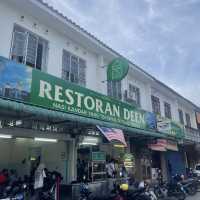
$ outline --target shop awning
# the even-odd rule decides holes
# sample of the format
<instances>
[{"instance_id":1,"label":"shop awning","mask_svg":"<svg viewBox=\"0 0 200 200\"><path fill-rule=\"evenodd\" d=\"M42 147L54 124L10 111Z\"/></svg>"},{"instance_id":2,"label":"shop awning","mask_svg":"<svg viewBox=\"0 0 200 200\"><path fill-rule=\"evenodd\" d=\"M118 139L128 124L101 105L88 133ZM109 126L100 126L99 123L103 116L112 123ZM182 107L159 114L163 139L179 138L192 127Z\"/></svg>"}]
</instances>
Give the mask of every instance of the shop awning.
<instances>
[{"instance_id":1,"label":"shop awning","mask_svg":"<svg viewBox=\"0 0 200 200\"><path fill-rule=\"evenodd\" d=\"M4 110L5 111L9 113L10 112L17 114L20 116L23 114L26 115L33 115L36 119L53 120L57 121L60 120L64 121L66 120L73 121L90 124L104 126L113 128L117 128L130 132L130 136L135 133L135 134L139 134L158 138L167 138L167 136L159 132L152 131L135 128L130 127L117 124L90 118L85 117L74 114L66 113L58 111L48 109L40 107L22 103L11 100L0 98L0 112Z\"/></svg>"}]
</instances>

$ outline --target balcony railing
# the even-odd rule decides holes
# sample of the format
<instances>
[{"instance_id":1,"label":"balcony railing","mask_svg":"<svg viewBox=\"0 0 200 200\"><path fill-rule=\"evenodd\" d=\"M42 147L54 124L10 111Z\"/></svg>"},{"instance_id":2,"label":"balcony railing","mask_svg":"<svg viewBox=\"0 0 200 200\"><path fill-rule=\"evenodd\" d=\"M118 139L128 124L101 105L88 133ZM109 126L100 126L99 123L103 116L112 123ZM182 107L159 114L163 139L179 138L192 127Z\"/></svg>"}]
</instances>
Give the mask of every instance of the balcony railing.
<instances>
[{"instance_id":1,"label":"balcony railing","mask_svg":"<svg viewBox=\"0 0 200 200\"><path fill-rule=\"evenodd\" d=\"M188 140L190 140L194 142L200 142L200 130L185 126L185 138Z\"/></svg>"}]
</instances>

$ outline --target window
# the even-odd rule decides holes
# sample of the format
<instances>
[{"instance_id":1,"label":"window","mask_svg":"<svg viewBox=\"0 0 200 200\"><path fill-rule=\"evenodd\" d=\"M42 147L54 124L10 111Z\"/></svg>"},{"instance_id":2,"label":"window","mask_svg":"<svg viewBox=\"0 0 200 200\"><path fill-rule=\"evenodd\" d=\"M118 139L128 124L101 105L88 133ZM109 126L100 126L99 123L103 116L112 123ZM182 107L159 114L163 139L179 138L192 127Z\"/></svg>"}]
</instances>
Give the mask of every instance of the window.
<instances>
[{"instance_id":1,"label":"window","mask_svg":"<svg viewBox=\"0 0 200 200\"><path fill-rule=\"evenodd\" d=\"M200 131L200 112L196 112L196 117L197 127Z\"/></svg>"},{"instance_id":2,"label":"window","mask_svg":"<svg viewBox=\"0 0 200 200\"><path fill-rule=\"evenodd\" d=\"M22 63L34 68L41 70L42 68L46 68L47 62L47 56L48 42L35 34L34 34L27 30L15 24L13 32L13 37L11 51L11 59L16 61L20 63Z\"/></svg>"},{"instance_id":3,"label":"window","mask_svg":"<svg viewBox=\"0 0 200 200\"><path fill-rule=\"evenodd\" d=\"M139 88L138 88L131 84L129 84L129 88L128 93L129 91L128 97L132 100L133 100L136 105L140 106L140 92Z\"/></svg>"},{"instance_id":4,"label":"window","mask_svg":"<svg viewBox=\"0 0 200 200\"><path fill-rule=\"evenodd\" d=\"M76 56L65 50L63 50L62 67L62 78L71 82L78 84L82 86L85 86L86 84L86 61Z\"/></svg>"},{"instance_id":5,"label":"window","mask_svg":"<svg viewBox=\"0 0 200 200\"><path fill-rule=\"evenodd\" d=\"M171 119L172 118L171 113L171 105L169 103L165 102L164 101L164 105L165 117Z\"/></svg>"},{"instance_id":6,"label":"window","mask_svg":"<svg viewBox=\"0 0 200 200\"><path fill-rule=\"evenodd\" d=\"M152 103L152 109L155 114L161 114L160 107L160 102L159 98L152 95L151 97Z\"/></svg>"},{"instance_id":7,"label":"window","mask_svg":"<svg viewBox=\"0 0 200 200\"><path fill-rule=\"evenodd\" d=\"M179 110L178 108L179 118L180 123L184 125L184 121L183 112L180 108Z\"/></svg>"},{"instance_id":8,"label":"window","mask_svg":"<svg viewBox=\"0 0 200 200\"><path fill-rule=\"evenodd\" d=\"M121 100L122 96L121 91L121 81L108 81L107 84L107 89L108 95L117 99Z\"/></svg>"},{"instance_id":9,"label":"window","mask_svg":"<svg viewBox=\"0 0 200 200\"><path fill-rule=\"evenodd\" d=\"M191 122L190 115L187 113L185 113L186 122L186 126L189 127L191 127Z\"/></svg>"}]
</instances>

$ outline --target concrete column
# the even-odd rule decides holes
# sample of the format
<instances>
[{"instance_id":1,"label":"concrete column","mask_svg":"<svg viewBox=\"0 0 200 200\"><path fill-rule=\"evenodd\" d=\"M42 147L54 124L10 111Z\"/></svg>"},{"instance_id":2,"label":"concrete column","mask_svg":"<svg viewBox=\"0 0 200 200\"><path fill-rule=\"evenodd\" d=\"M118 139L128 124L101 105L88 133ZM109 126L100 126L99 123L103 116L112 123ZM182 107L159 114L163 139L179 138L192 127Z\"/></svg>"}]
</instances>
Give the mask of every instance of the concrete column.
<instances>
[{"instance_id":1,"label":"concrete column","mask_svg":"<svg viewBox=\"0 0 200 200\"><path fill-rule=\"evenodd\" d=\"M141 161L140 152L140 148L139 150L140 146L139 148L138 146L134 148L135 160L135 176L136 180L142 180L142 170Z\"/></svg>"},{"instance_id":2,"label":"concrete column","mask_svg":"<svg viewBox=\"0 0 200 200\"><path fill-rule=\"evenodd\" d=\"M76 168L77 164L77 148L75 144L75 140L74 139L68 142L67 150L68 148L67 154L68 152L68 173L67 182L70 183L72 181L76 180L77 176L77 169L76 171L77 167Z\"/></svg>"},{"instance_id":3,"label":"concrete column","mask_svg":"<svg viewBox=\"0 0 200 200\"><path fill-rule=\"evenodd\" d=\"M165 157L165 155L162 151L161 153L161 168L164 182L165 181L167 180L167 163Z\"/></svg>"},{"instance_id":4,"label":"concrete column","mask_svg":"<svg viewBox=\"0 0 200 200\"><path fill-rule=\"evenodd\" d=\"M98 92L102 93L103 94L107 95L107 73L106 75L107 68L106 64L104 60L104 57L101 55L98 56L98 61L97 72L96 70L97 74L96 76L97 78L96 82L97 84Z\"/></svg>"}]
</instances>

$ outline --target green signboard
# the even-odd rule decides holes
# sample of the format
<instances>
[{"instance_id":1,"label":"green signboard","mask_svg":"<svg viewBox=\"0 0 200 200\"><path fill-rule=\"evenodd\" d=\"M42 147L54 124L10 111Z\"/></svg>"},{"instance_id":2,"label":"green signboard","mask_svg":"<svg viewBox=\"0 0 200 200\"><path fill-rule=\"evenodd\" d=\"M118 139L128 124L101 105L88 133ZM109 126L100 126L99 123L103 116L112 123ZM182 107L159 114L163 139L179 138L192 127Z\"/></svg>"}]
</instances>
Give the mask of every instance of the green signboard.
<instances>
[{"instance_id":1,"label":"green signboard","mask_svg":"<svg viewBox=\"0 0 200 200\"><path fill-rule=\"evenodd\" d=\"M129 65L128 61L122 58L118 58L114 59L108 66L107 71L107 80L110 81L119 81L123 79L127 74L129 69Z\"/></svg>"},{"instance_id":2,"label":"green signboard","mask_svg":"<svg viewBox=\"0 0 200 200\"><path fill-rule=\"evenodd\" d=\"M106 156L104 152L92 152L92 161L106 161Z\"/></svg>"},{"instance_id":3,"label":"green signboard","mask_svg":"<svg viewBox=\"0 0 200 200\"><path fill-rule=\"evenodd\" d=\"M135 158L133 154L127 153L125 154L124 154L123 158L124 162L124 166L127 168L131 168L135 166Z\"/></svg>"},{"instance_id":4,"label":"green signboard","mask_svg":"<svg viewBox=\"0 0 200 200\"><path fill-rule=\"evenodd\" d=\"M157 116L157 127L159 131L164 133L170 136L180 139L184 137L184 129L182 125L177 122L170 120L172 119L163 118L159 116Z\"/></svg>"},{"instance_id":5,"label":"green signboard","mask_svg":"<svg viewBox=\"0 0 200 200\"><path fill-rule=\"evenodd\" d=\"M14 99L19 101L53 110L56 110L83 116L88 118L92 118L104 121L115 123L122 125L144 129L152 129L156 127L156 118L154 114L134 107L129 104L122 102L101 94L61 79L56 77L14 62L4 58L0 57L0 96L7 98Z\"/></svg>"}]
</instances>

